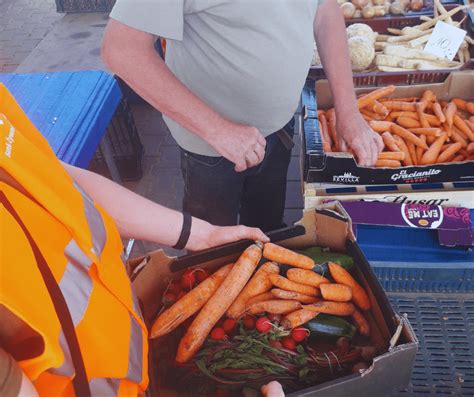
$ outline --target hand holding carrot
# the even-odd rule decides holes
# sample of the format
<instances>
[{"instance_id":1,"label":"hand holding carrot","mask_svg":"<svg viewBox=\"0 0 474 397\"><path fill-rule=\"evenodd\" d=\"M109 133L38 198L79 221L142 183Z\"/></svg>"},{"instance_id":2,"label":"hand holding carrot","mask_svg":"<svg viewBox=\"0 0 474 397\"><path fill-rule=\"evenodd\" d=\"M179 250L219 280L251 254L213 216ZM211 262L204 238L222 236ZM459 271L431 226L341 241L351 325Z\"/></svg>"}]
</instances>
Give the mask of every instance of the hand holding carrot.
<instances>
[{"instance_id":1,"label":"hand holding carrot","mask_svg":"<svg viewBox=\"0 0 474 397\"><path fill-rule=\"evenodd\" d=\"M354 153L359 165L364 166L373 166L383 148L383 142L381 137L371 129L359 112L355 112L353 113L349 113L337 114L337 119L336 126L340 149L345 152L350 148Z\"/></svg>"}]
</instances>

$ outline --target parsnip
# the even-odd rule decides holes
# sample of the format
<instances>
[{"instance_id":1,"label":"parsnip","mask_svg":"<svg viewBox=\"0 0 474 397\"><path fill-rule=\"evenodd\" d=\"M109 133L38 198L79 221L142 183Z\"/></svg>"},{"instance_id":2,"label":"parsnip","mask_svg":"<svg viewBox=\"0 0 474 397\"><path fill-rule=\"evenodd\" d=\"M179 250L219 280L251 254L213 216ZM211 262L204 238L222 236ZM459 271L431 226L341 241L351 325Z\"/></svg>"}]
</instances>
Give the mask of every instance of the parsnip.
<instances>
[{"instance_id":1,"label":"parsnip","mask_svg":"<svg viewBox=\"0 0 474 397\"><path fill-rule=\"evenodd\" d=\"M400 67L400 62L404 60L405 59L394 55L385 55L381 54L376 56L375 61L376 66L385 66L397 68Z\"/></svg>"},{"instance_id":2,"label":"parsnip","mask_svg":"<svg viewBox=\"0 0 474 397\"><path fill-rule=\"evenodd\" d=\"M427 35L419 37L410 41L407 43L408 47L412 48L416 48L425 43L429 40L430 36L430 34L427 34Z\"/></svg>"},{"instance_id":3,"label":"parsnip","mask_svg":"<svg viewBox=\"0 0 474 397\"><path fill-rule=\"evenodd\" d=\"M430 28L435 25L438 21L444 21L449 18L451 17L460 11L464 10L469 8L474 9L474 5L462 5L464 6L459 6L444 14L437 17L433 18L429 21L423 23L414 27L421 30L425 30Z\"/></svg>"},{"instance_id":4,"label":"parsnip","mask_svg":"<svg viewBox=\"0 0 474 397\"><path fill-rule=\"evenodd\" d=\"M440 66L445 66L449 67L454 66L458 66L452 61L448 60L426 52L401 46L388 46L384 48L384 55L394 55L411 60L423 60L432 62L436 62Z\"/></svg>"},{"instance_id":5,"label":"parsnip","mask_svg":"<svg viewBox=\"0 0 474 397\"><path fill-rule=\"evenodd\" d=\"M414 69L408 69L396 67L392 67L386 66L380 65L382 66L378 66L378 69L383 72L398 72L411 71Z\"/></svg>"}]
</instances>

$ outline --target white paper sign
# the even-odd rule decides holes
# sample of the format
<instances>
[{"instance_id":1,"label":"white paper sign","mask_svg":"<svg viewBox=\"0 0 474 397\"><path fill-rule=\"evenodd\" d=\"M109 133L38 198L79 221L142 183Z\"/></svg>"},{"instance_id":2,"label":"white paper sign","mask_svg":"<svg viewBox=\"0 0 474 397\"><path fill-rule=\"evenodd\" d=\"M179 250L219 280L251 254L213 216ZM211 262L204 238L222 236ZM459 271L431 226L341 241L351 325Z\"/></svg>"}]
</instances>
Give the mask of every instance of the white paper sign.
<instances>
[{"instance_id":1,"label":"white paper sign","mask_svg":"<svg viewBox=\"0 0 474 397\"><path fill-rule=\"evenodd\" d=\"M442 57L446 58L452 61L457 53L461 44L463 41L466 34L465 30L453 26L442 21L438 21L424 49L427 52Z\"/></svg>"}]
</instances>

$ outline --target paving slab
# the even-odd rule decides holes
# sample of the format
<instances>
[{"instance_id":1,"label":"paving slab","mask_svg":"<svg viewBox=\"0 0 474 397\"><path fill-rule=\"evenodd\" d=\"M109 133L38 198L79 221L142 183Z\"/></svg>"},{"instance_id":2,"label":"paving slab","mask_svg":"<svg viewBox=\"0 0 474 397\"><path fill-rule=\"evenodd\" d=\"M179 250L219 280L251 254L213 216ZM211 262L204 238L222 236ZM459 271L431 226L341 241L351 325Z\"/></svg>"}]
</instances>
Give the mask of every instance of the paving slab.
<instances>
[{"instance_id":1,"label":"paving slab","mask_svg":"<svg viewBox=\"0 0 474 397\"><path fill-rule=\"evenodd\" d=\"M107 13L88 13L86 14L66 14L60 18L42 40L17 68L16 72L20 73L43 72L89 70L107 70L100 57L100 50L103 33L109 18Z\"/></svg>"}]
</instances>

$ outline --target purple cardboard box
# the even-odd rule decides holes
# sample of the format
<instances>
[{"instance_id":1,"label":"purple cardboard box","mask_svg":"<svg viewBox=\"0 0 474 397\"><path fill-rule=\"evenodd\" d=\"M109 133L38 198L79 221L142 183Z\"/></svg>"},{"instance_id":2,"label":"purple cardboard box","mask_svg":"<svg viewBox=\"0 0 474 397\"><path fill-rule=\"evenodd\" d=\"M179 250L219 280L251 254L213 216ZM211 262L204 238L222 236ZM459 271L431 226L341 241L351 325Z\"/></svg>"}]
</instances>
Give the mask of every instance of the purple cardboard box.
<instances>
[{"instance_id":1,"label":"purple cardboard box","mask_svg":"<svg viewBox=\"0 0 474 397\"><path fill-rule=\"evenodd\" d=\"M434 229L438 230L439 244L450 247L459 246L472 246L474 243L474 236L471 227L471 222L469 209L465 208L443 207L437 205L415 204L401 204L377 202L351 201L341 202L341 204L350 216L356 233L357 224L426 229Z\"/></svg>"}]
</instances>

